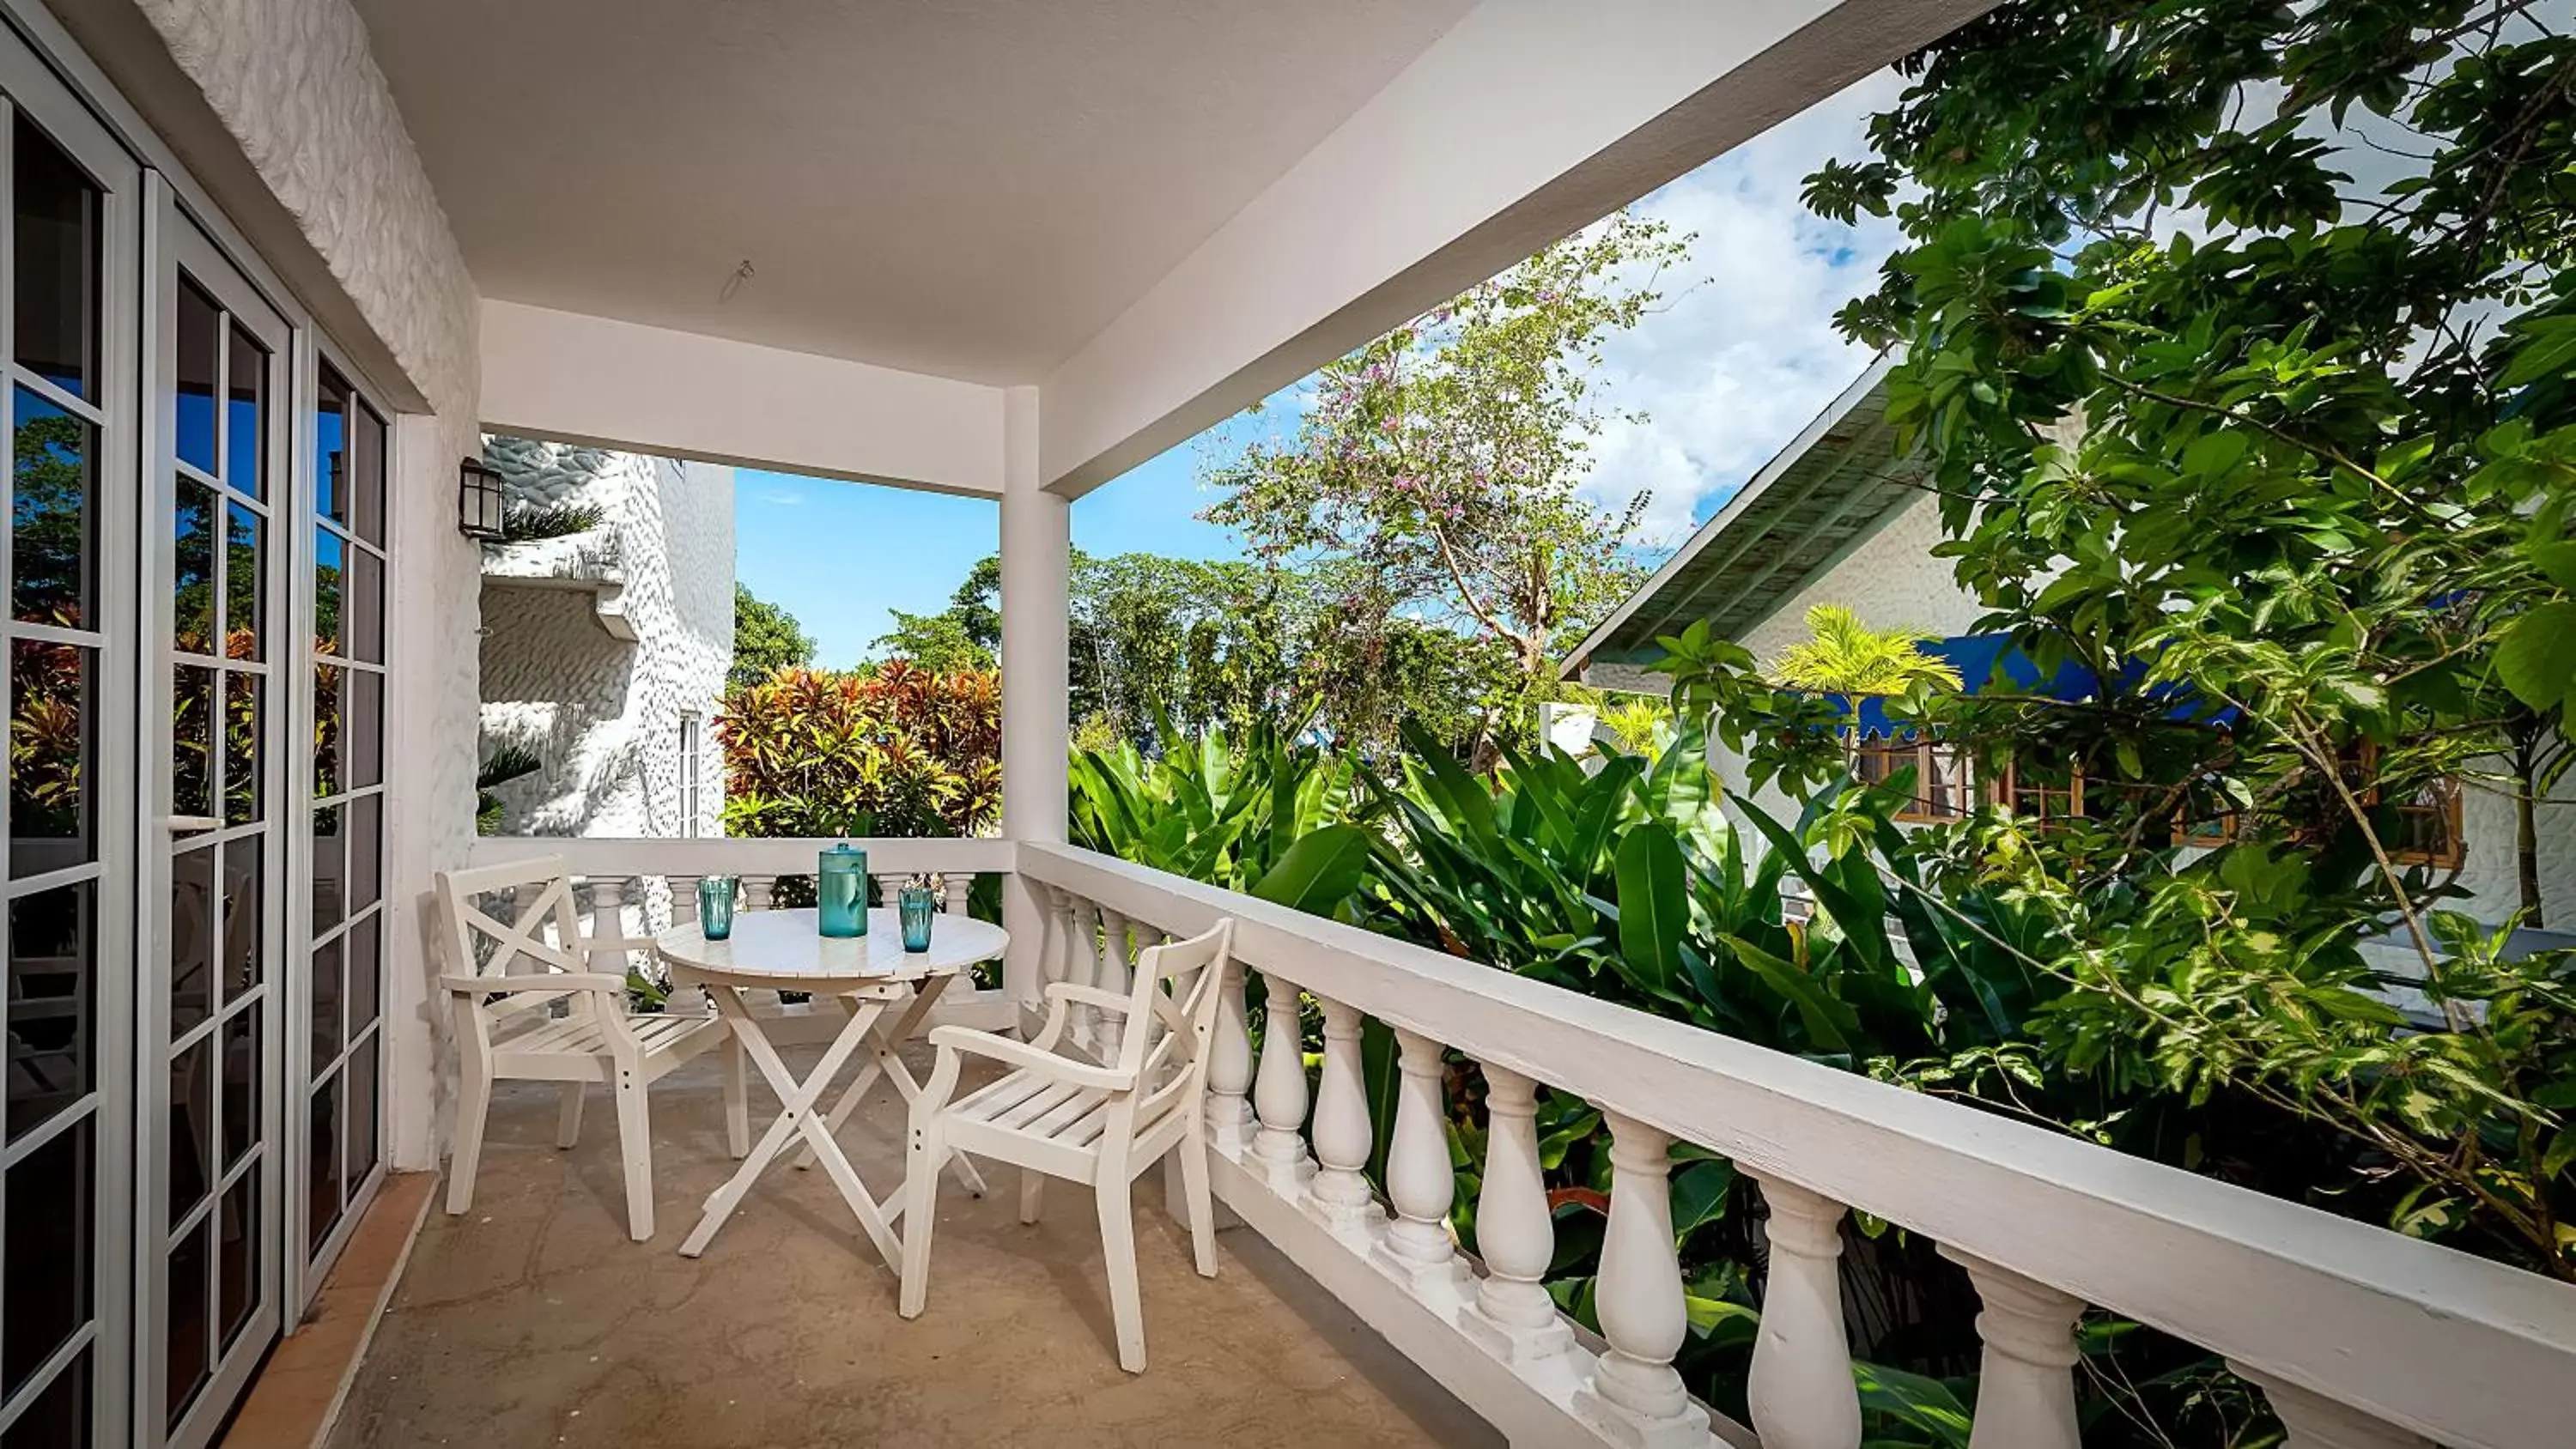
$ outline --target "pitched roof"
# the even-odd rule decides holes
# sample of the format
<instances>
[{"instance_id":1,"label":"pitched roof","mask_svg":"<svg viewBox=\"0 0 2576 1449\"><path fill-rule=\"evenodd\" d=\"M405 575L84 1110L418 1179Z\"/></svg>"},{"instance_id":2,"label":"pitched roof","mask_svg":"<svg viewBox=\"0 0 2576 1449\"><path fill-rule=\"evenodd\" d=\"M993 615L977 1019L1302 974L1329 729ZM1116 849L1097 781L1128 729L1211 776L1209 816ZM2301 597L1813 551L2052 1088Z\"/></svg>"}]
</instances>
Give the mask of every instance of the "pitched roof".
<instances>
[{"instance_id":1,"label":"pitched roof","mask_svg":"<svg viewBox=\"0 0 2576 1449\"><path fill-rule=\"evenodd\" d=\"M1576 678L1592 664L1643 665L1664 655L1655 640L1704 618L1721 638L1741 636L1916 497L1927 467L1917 454L1900 454L1895 429L1887 420L1888 378L1897 353L1880 357L1692 535L1684 545L1560 664L1560 678Z\"/></svg>"}]
</instances>

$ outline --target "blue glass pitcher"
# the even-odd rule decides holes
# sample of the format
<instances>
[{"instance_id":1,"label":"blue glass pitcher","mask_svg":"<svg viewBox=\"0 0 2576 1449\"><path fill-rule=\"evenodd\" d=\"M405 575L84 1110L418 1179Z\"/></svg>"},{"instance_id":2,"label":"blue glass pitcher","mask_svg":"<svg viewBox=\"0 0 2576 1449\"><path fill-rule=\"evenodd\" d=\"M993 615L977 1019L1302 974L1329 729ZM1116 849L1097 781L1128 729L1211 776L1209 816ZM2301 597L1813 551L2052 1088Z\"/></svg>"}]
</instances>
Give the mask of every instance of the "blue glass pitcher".
<instances>
[{"instance_id":1,"label":"blue glass pitcher","mask_svg":"<svg viewBox=\"0 0 2576 1449\"><path fill-rule=\"evenodd\" d=\"M859 938L867 934L867 852L843 841L819 853L816 879L818 932L824 938Z\"/></svg>"}]
</instances>

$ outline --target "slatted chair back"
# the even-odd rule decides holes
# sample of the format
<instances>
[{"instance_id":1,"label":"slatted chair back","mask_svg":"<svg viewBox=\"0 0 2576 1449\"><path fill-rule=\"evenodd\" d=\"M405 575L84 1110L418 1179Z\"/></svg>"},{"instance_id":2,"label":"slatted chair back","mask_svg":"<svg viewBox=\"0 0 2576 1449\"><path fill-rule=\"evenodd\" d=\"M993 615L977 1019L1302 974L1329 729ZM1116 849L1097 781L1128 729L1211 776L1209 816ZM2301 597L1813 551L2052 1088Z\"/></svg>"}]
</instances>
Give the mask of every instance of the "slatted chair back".
<instances>
[{"instance_id":1,"label":"slatted chair back","mask_svg":"<svg viewBox=\"0 0 2576 1449\"><path fill-rule=\"evenodd\" d=\"M1141 954L1116 1066L1147 1094L1138 1107L1138 1122L1150 1121L1170 1099L1201 1090L1219 994L1218 985L1229 966L1232 922L1229 918L1196 938L1149 947Z\"/></svg>"},{"instance_id":2,"label":"slatted chair back","mask_svg":"<svg viewBox=\"0 0 2576 1449\"><path fill-rule=\"evenodd\" d=\"M596 969L590 960L592 944L582 934L566 863L559 856L439 873L436 892L447 929L454 973L460 976L521 977L549 972L586 973ZM474 1015L488 1027L520 1013L547 1009L573 992L515 991L506 996L478 1001ZM514 904L507 920L494 913L488 903L505 894Z\"/></svg>"}]
</instances>

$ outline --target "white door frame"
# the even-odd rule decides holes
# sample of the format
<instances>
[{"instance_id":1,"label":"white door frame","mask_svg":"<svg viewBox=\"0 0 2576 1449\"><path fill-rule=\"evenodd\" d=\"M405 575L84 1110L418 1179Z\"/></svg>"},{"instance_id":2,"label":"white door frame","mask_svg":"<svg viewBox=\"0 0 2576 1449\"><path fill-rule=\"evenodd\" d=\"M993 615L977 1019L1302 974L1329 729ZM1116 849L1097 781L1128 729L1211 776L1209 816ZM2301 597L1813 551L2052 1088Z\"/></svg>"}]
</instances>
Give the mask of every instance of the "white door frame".
<instances>
[{"instance_id":1,"label":"white door frame","mask_svg":"<svg viewBox=\"0 0 2576 1449\"><path fill-rule=\"evenodd\" d=\"M151 342L143 356L144 435L141 494L148 502L139 546L151 560L141 574L144 675L138 720L139 992L138 1101L144 1151L136 1158L136 1334L133 1405L139 1446L209 1444L285 1322L285 1172L284 946L292 934L287 912L285 834L294 824L285 765L297 752L284 726L293 716L279 689L295 621L282 580L294 553L278 524L302 496L293 475L292 423L301 406L293 391L298 331L200 227L155 172L150 178L144 242ZM259 1150L246 1171L258 1178L260 1253L251 1278L257 1304L228 1357L222 1353L216 1301L208 1302L209 1332L218 1339L209 1380L175 1426L166 1419L167 1252L179 1236L169 1225L167 1150L150 1129L166 1109L170 1031L167 982L172 843L181 828L172 815L169 722L173 708L170 588L175 566L176 382L168 361L174 354L180 269L271 350L262 424L271 467L265 488L267 577L261 584L265 674L258 764L263 815L258 827L215 827L204 832L224 842L263 831L260 984L242 995L260 1002ZM228 409L220 396L215 405L217 463L229 467ZM203 1214L220 1214L225 1193L225 1165L218 1159ZM210 741L224 737L225 696L219 680L208 722ZM220 1015L212 1014L191 1032L220 1032ZM221 978L221 941L217 942L209 980ZM229 332L217 337L218 357L228 348Z\"/></svg>"},{"instance_id":2,"label":"white door frame","mask_svg":"<svg viewBox=\"0 0 2576 1449\"><path fill-rule=\"evenodd\" d=\"M131 152L56 75L31 45L0 27L0 176L12 169L6 125L21 108L102 185L98 381L101 426L93 479L91 547L100 656L93 681L95 791L90 802L95 859L90 1106L71 1110L0 1155L12 1161L85 1115L93 1122L92 1327L62 1348L57 1361L90 1352L90 1424L102 1449L123 1449L131 1372L128 1306L131 1302L136 989L134 974L133 730L137 672L136 565L137 510L131 486L138 460L139 221L146 204L145 175ZM0 247L0 346L14 356L13 239ZM14 393L0 395L14 437ZM19 1411L31 1393L0 1407L0 1417ZM6 833L7 792L0 790L0 836ZM5 539L10 518L0 511L0 539Z\"/></svg>"}]
</instances>

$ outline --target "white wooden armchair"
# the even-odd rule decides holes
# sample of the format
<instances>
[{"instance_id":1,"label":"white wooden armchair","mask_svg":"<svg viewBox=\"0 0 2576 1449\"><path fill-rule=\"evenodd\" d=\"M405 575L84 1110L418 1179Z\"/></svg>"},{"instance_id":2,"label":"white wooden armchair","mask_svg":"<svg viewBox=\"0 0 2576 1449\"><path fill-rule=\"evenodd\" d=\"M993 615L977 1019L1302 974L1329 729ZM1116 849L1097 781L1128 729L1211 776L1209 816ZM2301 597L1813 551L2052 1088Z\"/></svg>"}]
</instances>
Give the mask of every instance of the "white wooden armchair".
<instances>
[{"instance_id":1,"label":"white wooden armchair","mask_svg":"<svg viewBox=\"0 0 2576 1449\"><path fill-rule=\"evenodd\" d=\"M1089 1184L1095 1189L1121 1368L1144 1371L1144 1340L1130 1205L1131 1181L1173 1149L1179 1149L1197 1272L1212 1277L1217 1268L1206 1150L1204 1090L1210 1036L1230 949L1232 921L1226 919L1198 938L1145 949L1127 994L1067 982L1048 985L1049 1015L1039 1035L1026 1042L957 1026L936 1027L928 1038L938 1052L931 1076L912 1106L899 1311L916 1318L924 1306L939 1179L951 1153L1011 1162L1022 1169L1020 1220L1036 1222L1045 1176ZM1115 1058L1106 1066L1059 1052L1073 1005L1124 1016ZM966 1053L986 1057L1014 1069L993 1083L951 1102Z\"/></svg>"},{"instance_id":2,"label":"white wooden armchair","mask_svg":"<svg viewBox=\"0 0 2576 1449\"><path fill-rule=\"evenodd\" d=\"M548 858L438 874L435 885L453 956L440 982L447 994L459 1061L460 1092L446 1202L451 1215L470 1209L493 1084L500 1079L561 1082L557 1144L568 1149L577 1142L586 1085L605 1082L614 1092L618 1115L630 1236L639 1243L653 1236L654 1214L647 1086L700 1053L731 1043L724 1023L713 1015L629 1012L622 940L589 938L581 932L563 860ZM727 1051L724 1090L729 1150L738 1159L750 1149L744 1065L738 1046ZM516 922L504 922L482 908L480 899L505 891L517 896ZM595 956L615 952L614 969L602 969Z\"/></svg>"}]
</instances>

